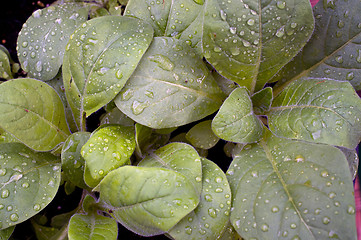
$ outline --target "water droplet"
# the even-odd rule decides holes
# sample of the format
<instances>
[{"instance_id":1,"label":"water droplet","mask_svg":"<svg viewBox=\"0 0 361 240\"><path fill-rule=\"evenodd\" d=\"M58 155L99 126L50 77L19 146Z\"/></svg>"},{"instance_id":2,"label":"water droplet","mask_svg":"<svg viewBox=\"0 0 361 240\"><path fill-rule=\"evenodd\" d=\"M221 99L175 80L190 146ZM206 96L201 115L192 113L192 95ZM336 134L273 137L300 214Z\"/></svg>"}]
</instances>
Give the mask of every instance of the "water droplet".
<instances>
[{"instance_id":1,"label":"water droplet","mask_svg":"<svg viewBox=\"0 0 361 240\"><path fill-rule=\"evenodd\" d=\"M355 214L355 209L352 205L348 205L347 212L349 214L353 214L351 215Z\"/></svg>"},{"instance_id":2,"label":"water droplet","mask_svg":"<svg viewBox=\"0 0 361 240\"><path fill-rule=\"evenodd\" d=\"M276 4L276 6L280 9L284 9L286 5L286 3L282 1L278 1Z\"/></svg>"},{"instance_id":3,"label":"water droplet","mask_svg":"<svg viewBox=\"0 0 361 240\"><path fill-rule=\"evenodd\" d=\"M196 177L196 179L194 179L198 182L201 182L202 178L200 177Z\"/></svg>"},{"instance_id":4,"label":"water droplet","mask_svg":"<svg viewBox=\"0 0 361 240\"><path fill-rule=\"evenodd\" d=\"M356 59L357 62L360 63L361 63L361 51L359 48L358 50L358 55Z\"/></svg>"},{"instance_id":5,"label":"water droplet","mask_svg":"<svg viewBox=\"0 0 361 240\"><path fill-rule=\"evenodd\" d=\"M104 170L99 170L98 173L100 175L104 175Z\"/></svg>"},{"instance_id":6,"label":"water droplet","mask_svg":"<svg viewBox=\"0 0 361 240\"><path fill-rule=\"evenodd\" d=\"M339 56L336 56L335 60L337 61L335 62L342 63L343 63L343 58L340 54Z\"/></svg>"},{"instance_id":7,"label":"water droplet","mask_svg":"<svg viewBox=\"0 0 361 240\"><path fill-rule=\"evenodd\" d=\"M250 26L254 25L255 21L254 19L249 19L247 22L248 25Z\"/></svg>"},{"instance_id":8,"label":"water droplet","mask_svg":"<svg viewBox=\"0 0 361 240\"><path fill-rule=\"evenodd\" d=\"M42 62L40 61L39 60L36 64L35 68L37 72L38 70L38 72L42 71Z\"/></svg>"},{"instance_id":9,"label":"water droplet","mask_svg":"<svg viewBox=\"0 0 361 240\"><path fill-rule=\"evenodd\" d=\"M326 224L326 225L330 223L330 218L326 217L325 216L322 220L323 223Z\"/></svg>"},{"instance_id":10,"label":"water droplet","mask_svg":"<svg viewBox=\"0 0 361 240\"><path fill-rule=\"evenodd\" d=\"M133 114L137 115L141 114L148 105L147 103L143 103L136 100L135 100L132 105L132 110Z\"/></svg>"},{"instance_id":11,"label":"water droplet","mask_svg":"<svg viewBox=\"0 0 361 240\"><path fill-rule=\"evenodd\" d=\"M295 223L291 223L290 226L291 229L293 229L297 228L297 225Z\"/></svg>"},{"instance_id":12,"label":"water droplet","mask_svg":"<svg viewBox=\"0 0 361 240\"><path fill-rule=\"evenodd\" d=\"M291 23L290 27L291 25L291 28L296 28L297 27L297 23Z\"/></svg>"},{"instance_id":13,"label":"water droplet","mask_svg":"<svg viewBox=\"0 0 361 240\"><path fill-rule=\"evenodd\" d=\"M214 208L210 208L208 209L208 213L212 218L216 218L217 216L216 210Z\"/></svg>"},{"instance_id":14,"label":"water droplet","mask_svg":"<svg viewBox=\"0 0 361 240\"><path fill-rule=\"evenodd\" d=\"M247 41L246 40L242 40L242 42L245 47L249 47L251 44Z\"/></svg>"},{"instance_id":15,"label":"water droplet","mask_svg":"<svg viewBox=\"0 0 361 240\"><path fill-rule=\"evenodd\" d=\"M150 56L148 57L150 61L152 61L158 63L158 66L164 70L168 71L172 71L174 68L174 63L167 57L163 55L159 54L154 54L156 55Z\"/></svg>"},{"instance_id":16,"label":"water droplet","mask_svg":"<svg viewBox=\"0 0 361 240\"><path fill-rule=\"evenodd\" d=\"M33 12L32 16L35 18L39 18L42 14L42 13L41 9L36 10L35 12Z\"/></svg>"},{"instance_id":17,"label":"water droplet","mask_svg":"<svg viewBox=\"0 0 361 240\"><path fill-rule=\"evenodd\" d=\"M339 28L343 28L345 24L342 20L339 20L337 25Z\"/></svg>"},{"instance_id":18,"label":"water droplet","mask_svg":"<svg viewBox=\"0 0 361 240\"><path fill-rule=\"evenodd\" d=\"M230 50L232 55L236 56L240 54L240 49L237 47L232 48Z\"/></svg>"},{"instance_id":19,"label":"water droplet","mask_svg":"<svg viewBox=\"0 0 361 240\"><path fill-rule=\"evenodd\" d=\"M329 198L334 199L332 198L336 197L336 193L332 192L331 192L328 194Z\"/></svg>"},{"instance_id":20,"label":"water droplet","mask_svg":"<svg viewBox=\"0 0 361 240\"><path fill-rule=\"evenodd\" d=\"M35 204L33 207L33 208L35 211L39 211L41 208L42 207L38 204Z\"/></svg>"},{"instance_id":21,"label":"water droplet","mask_svg":"<svg viewBox=\"0 0 361 240\"><path fill-rule=\"evenodd\" d=\"M24 182L22 185L23 188L28 188L29 187L29 183L28 182Z\"/></svg>"},{"instance_id":22,"label":"water droplet","mask_svg":"<svg viewBox=\"0 0 361 240\"><path fill-rule=\"evenodd\" d=\"M192 233L192 228L188 226L184 228L186 229L185 230L186 234L191 235Z\"/></svg>"},{"instance_id":23,"label":"water droplet","mask_svg":"<svg viewBox=\"0 0 361 240\"><path fill-rule=\"evenodd\" d=\"M215 46L213 50L215 51L213 52L217 52L217 53L222 51L222 50L219 46Z\"/></svg>"},{"instance_id":24,"label":"water droplet","mask_svg":"<svg viewBox=\"0 0 361 240\"><path fill-rule=\"evenodd\" d=\"M196 4L203 5L204 4L204 0L193 0Z\"/></svg>"},{"instance_id":25,"label":"water droplet","mask_svg":"<svg viewBox=\"0 0 361 240\"><path fill-rule=\"evenodd\" d=\"M237 30L237 28L235 27L230 27L230 29L229 29L232 34L236 34Z\"/></svg>"},{"instance_id":26,"label":"water droplet","mask_svg":"<svg viewBox=\"0 0 361 240\"><path fill-rule=\"evenodd\" d=\"M285 34L284 30L284 26L280 28L279 28L276 33L275 35L278 37L280 37L284 36L284 32Z\"/></svg>"},{"instance_id":27,"label":"water droplet","mask_svg":"<svg viewBox=\"0 0 361 240\"><path fill-rule=\"evenodd\" d=\"M261 225L261 229L263 232L267 232L269 230L269 226L267 224L263 224Z\"/></svg>"},{"instance_id":28,"label":"water droplet","mask_svg":"<svg viewBox=\"0 0 361 240\"><path fill-rule=\"evenodd\" d=\"M1 194L1 198L7 198L8 197L10 193L9 190L5 189L6 190L3 190Z\"/></svg>"},{"instance_id":29,"label":"water droplet","mask_svg":"<svg viewBox=\"0 0 361 240\"><path fill-rule=\"evenodd\" d=\"M324 170L322 171L321 172L321 176L324 177L328 177L329 173L325 170Z\"/></svg>"},{"instance_id":30,"label":"water droplet","mask_svg":"<svg viewBox=\"0 0 361 240\"><path fill-rule=\"evenodd\" d=\"M35 52L31 52L30 56L31 58L35 58L36 57L36 53Z\"/></svg>"},{"instance_id":31,"label":"water droplet","mask_svg":"<svg viewBox=\"0 0 361 240\"><path fill-rule=\"evenodd\" d=\"M0 171L0 176L2 176L6 175L7 170L3 168L1 168Z\"/></svg>"},{"instance_id":32,"label":"water droplet","mask_svg":"<svg viewBox=\"0 0 361 240\"><path fill-rule=\"evenodd\" d=\"M211 202L213 199L211 195L207 194L204 196L204 198L207 202Z\"/></svg>"},{"instance_id":33,"label":"water droplet","mask_svg":"<svg viewBox=\"0 0 361 240\"><path fill-rule=\"evenodd\" d=\"M305 160L303 156L301 155L297 155L295 159L296 162L304 162Z\"/></svg>"},{"instance_id":34,"label":"water droplet","mask_svg":"<svg viewBox=\"0 0 361 240\"><path fill-rule=\"evenodd\" d=\"M221 188L216 188L215 192L218 193L224 192L223 191L223 189Z\"/></svg>"},{"instance_id":35,"label":"water droplet","mask_svg":"<svg viewBox=\"0 0 361 240\"><path fill-rule=\"evenodd\" d=\"M278 212L279 210L278 206L273 206L275 207L272 207L271 211L274 213Z\"/></svg>"},{"instance_id":36,"label":"water droplet","mask_svg":"<svg viewBox=\"0 0 361 240\"><path fill-rule=\"evenodd\" d=\"M347 80L352 80L354 77L354 73L353 72L349 72L348 74L347 72L346 79Z\"/></svg>"},{"instance_id":37,"label":"water droplet","mask_svg":"<svg viewBox=\"0 0 361 240\"><path fill-rule=\"evenodd\" d=\"M324 70L325 75L326 74L330 74L331 72L331 70L327 68Z\"/></svg>"},{"instance_id":38,"label":"water droplet","mask_svg":"<svg viewBox=\"0 0 361 240\"><path fill-rule=\"evenodd\" d=\"M223 181L223 178L221 177L216 177L215 180L216 183L219 183Z\"/></svg>"},{"instance_id":39,"label":"water droplet","mask_svg":"<svg viewBox=\"0 0 361 240\"><path fill-rule=\"evenodd\" d=\"M222 20L225 21L226 21L227 15L226 17L226 13L222 10L220 10L220 15Z\"/></svg>"},{"instance_id":40,"label":"water droplet","mask_svg":"<svg viewBox=\"0 0 361 240\"><path fill-rule=\"evenodd\" d=\"M10 215L10 220L14 222L18 221L19 217L16 213L14 213Z\"/></svg>"},{"instance_id":41,"label":"water droplet","mask_svg":"<svg viewBox=\"0 0 361 240\"><path fill-rule=\"evenodd\" d=\"M129 89L125 90L127 91L122 91L121 93L121 97L123 101L126 101L130 99L133 95L133 90Z\"/></svg>"},{"instance_id":42,"label":"water droplet","mask_svg":"<svg viewBox=\"0 0 361 240\"><path fill-rule=\"evenodd\" d=\"M123 74L121 70L120 69L116 71L115 75L117 79L121 79L123 76Z\"/></svg>"}]
</instances>

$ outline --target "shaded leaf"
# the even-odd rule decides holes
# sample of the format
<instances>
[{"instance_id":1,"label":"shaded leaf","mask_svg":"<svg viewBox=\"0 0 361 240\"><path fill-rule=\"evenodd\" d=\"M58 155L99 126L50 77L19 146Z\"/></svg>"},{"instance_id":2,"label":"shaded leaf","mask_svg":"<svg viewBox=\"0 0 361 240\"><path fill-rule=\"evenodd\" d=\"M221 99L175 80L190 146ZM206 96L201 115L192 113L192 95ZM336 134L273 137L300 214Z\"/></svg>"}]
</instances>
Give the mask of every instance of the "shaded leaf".
<instances>
[{"instance_id":1,"label":"shaded leaf","mask_svg":"<svg viewBox=\"0 0 361 240\"><path fill-rule=\"evenodd\" d=\"M264 115L270 109L273 99L273 93L272 88L268 87L267 87L252 95L251 98L255 114L260 115Z\"/></svg>"},{"instance_id":2,"label":"shaded leaf","mask_svg":"<svg viewBox=\"0 0 361 240\"><path fill-rule=\"evenodd\" d=\"M8 240L11 236L14 230L15 226L14 226L1 230L0 231L0 240Z\"/></svg>"},{"instance_id":3,"label":"shaded leaf","mask_svg":"<svg viewBox=\"0 0 361 240\"><path fill-rule=\"evenodd\" d=\"M152 133L152 129L137 123L135 125L135 130L136 134L135 138L136 144L136 153L138 156L143 158L146 155L144 154L146 153L142 152L143 147L150 141Z\"/></svg>"},{"instance_id":4,"label":"shaded leaf","mask_svg":"<svg viewBox=\"0 0 361 240\"><path fill-rule=\"evenodd\" d=\"M35 221L32 220L31 223L35 233L36 237L37 240L52 240L53 237L58 233L59 229L57 228L45 226L39 224Z\"/></svg>"},{"instance_id":5,"label":"shaded leaf","mask_svg":"<svg viewBox=\"0 0 361 240\"><path fill-rule=\"evenodd\" d=\"M212 122L211 120L207 120L199 123L194 126L187 132L186 137L189 142L195 147L203 149L209 149L215 146L219 140L219 139L214 133L211 126Z\"/></svg>"},{"instance_id":6,"label":"shaded leaf","mask_svg":"<svg viewBox=\"0 0 361 240\"><path fill-rule=\"evenodd\" d=\"M353 150L345 148L339 147L338 147L344 154L347 160L349 165L349 168L351 175L352 178L354 181L357 175L357 172L359 164L359 159L357 151L354 148Z\"/></svg>"},{"instance_id":7,"label":"shaded leaf","mask_svg":"<svg viewBox=\"0 0 361 240\"><path fill-rule=\"evenodd\" d=\"M0 78L6 79L10 79L13 78L11 69L10 64L10 60L8 54L0 48Z\"/></svg>"},{"instance_id":8,"label":"shaded leaf","mask_svg":"<svg viewBox=\"0 0 361 240\"><path fill-rule=\"evenodd\" d=\"M134 126L134 121L128 117L123 113L116 107L115 107L104 115L101 119L101 125L106 124L119 124L125 126Z\"/></svg>"}]
</instances>

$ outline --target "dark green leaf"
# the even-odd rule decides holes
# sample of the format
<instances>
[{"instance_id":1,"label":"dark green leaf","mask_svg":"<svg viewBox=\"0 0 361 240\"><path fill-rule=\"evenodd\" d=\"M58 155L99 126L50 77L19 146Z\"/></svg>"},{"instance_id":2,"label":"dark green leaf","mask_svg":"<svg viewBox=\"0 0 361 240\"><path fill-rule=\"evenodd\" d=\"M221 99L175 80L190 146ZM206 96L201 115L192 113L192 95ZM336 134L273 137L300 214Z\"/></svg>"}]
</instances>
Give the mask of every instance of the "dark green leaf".
<instances>
[{"instance_id":1,"label":"dark green leaf","mask_svg":"<svg viewBox=\"0 0 361 240\"><path fill-rule=\"evenodd\" d=\"M199 123L194 126L187 132L186 137L189 142L195 147L203 149L209 149L215 146L219 140L219 139L214 133L211 126L212 122L211 120L207 120Z\"/></svg>"},{"instance_id":2,"label":"dark green leaf","mask_svg":"<svg viewBox=\"0 0 361 240\"><path fill-rule=\"evenodd\" d=\"M8 240L11 236L14 230L15 226L7 228L6 229L0 230L0 240Z\"/></svg>"},{"instance_id":3,"label":"dark green leaf","mask_svg":"<svg viewBox=\"0 0 361 240\"><path fill-rule=\"evenodd\" d=\"M255 114L260 115L264 115L270 109L273 99L273 95L272 88L268 87L267 87L256 93L251 96L253 107Z\"/></svg>"},{"instance_id":4,"label":"dark green leaf","mask_svg":"<svg viewBox=\"0 0 361 240\"><path fill-rule=\"evenodd\" d=\"M348 162L351 175L351 176L354 181L357 175L357 172L359 164L359 159L357 151L354 148L353 150L345 148L339 147L338 147L344 154Z\"/></svg>"}]
</instances>

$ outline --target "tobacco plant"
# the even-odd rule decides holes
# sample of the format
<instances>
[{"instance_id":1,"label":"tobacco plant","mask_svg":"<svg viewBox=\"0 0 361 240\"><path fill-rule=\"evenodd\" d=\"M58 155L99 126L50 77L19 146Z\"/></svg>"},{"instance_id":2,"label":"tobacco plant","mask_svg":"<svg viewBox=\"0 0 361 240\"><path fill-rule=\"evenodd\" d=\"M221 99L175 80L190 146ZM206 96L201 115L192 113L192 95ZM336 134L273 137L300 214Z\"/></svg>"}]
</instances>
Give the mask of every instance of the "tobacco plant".
<instances>
[{"instance_id":1,"label":"tobacco plant","mask_svg":"<svg viewBox=\"0 0 361 240\"><path fill-rule=\"evenodd\" d=\"M0 85L0 215L1 239L9 239L17 224L30 221L38 239L118 239L118 223L141 236L165 235L172 239L304 239L356 239L354 194L352 181L357 171L358 159L355 149L361 138L361 101L356 93L361 87L361 14L361 2L357 0L322 0L313 8L308 0L147 0L71 1L56 1L49 7L35 11L23 26L17 40L17 52L21 67L27 74L25 78L12 78L19 68L3 47L0 52L0 75L4 80ZM61 188L69 194L77 188L83 191L78 207L68 213L53 217L50 224L42 221L42 212ZM99 128L93 131L88 128L89 116L98 116ZM220 163L230 166L225 172L219 167Z\"/></svg>"}]
</instances>

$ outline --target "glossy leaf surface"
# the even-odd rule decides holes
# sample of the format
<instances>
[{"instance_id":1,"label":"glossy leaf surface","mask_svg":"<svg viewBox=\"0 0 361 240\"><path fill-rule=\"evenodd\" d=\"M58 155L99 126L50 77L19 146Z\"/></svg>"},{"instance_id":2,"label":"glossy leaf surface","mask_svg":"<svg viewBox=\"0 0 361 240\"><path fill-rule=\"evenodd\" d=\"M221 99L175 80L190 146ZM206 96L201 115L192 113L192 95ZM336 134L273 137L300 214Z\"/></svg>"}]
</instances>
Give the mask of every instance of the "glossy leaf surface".
<instances>
[{"instance_id":1,"label":"glossy leaf surface","mask_svg":"<svg viewBox=\"0 0 361 240\"><path fill-rule=\"evenodd\" d=\"M10 60L8 54L0 48L0 78L6 79L10 79L13 78L10 65Z\"/></svg>"},{"instance_id":2,"label":"glossy leaf surface","mask_svg":"<svg viewBox=\"0 0 361 240\"><path fill-rule=\"evenodd\" d=\"M186 137L189 142L195 147L203 149L209 149L215 146L219 140L219 139L214 133L211 126L212 122L211 120L207 120L199 123L194 126L187 132Z\"/></svg>"}]
</instances>

